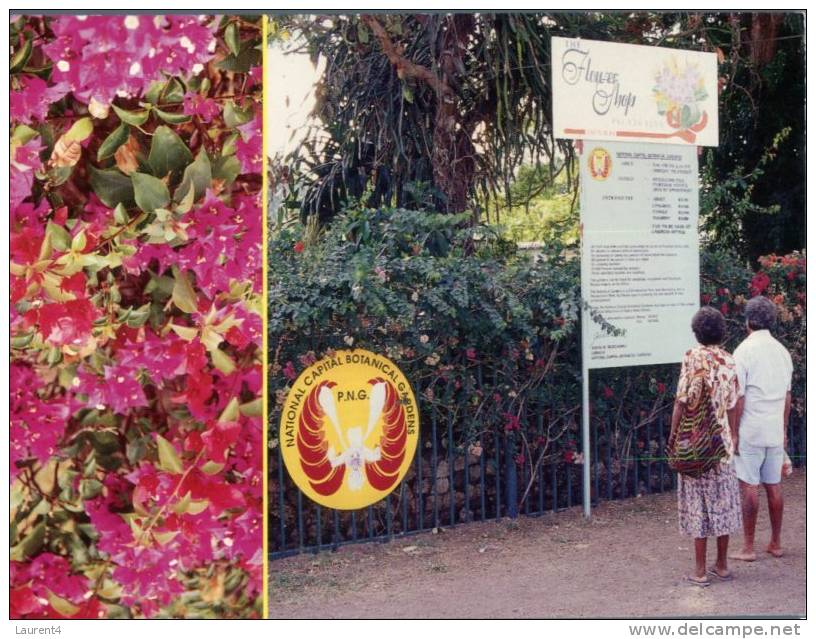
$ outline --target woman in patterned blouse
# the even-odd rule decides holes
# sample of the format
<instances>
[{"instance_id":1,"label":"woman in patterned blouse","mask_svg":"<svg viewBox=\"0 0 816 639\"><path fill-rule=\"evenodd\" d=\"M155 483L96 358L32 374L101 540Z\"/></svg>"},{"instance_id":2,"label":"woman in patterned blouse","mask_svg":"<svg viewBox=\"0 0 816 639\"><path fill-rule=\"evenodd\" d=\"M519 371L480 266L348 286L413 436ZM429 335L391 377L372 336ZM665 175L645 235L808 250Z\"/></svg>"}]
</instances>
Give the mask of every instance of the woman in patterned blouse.
<instances>
[{"instance_id":1,"label":"woman in patterned blouse","mask_svg":"<svg viewBox=\"0 0 816 639\"><path fill-rule=\"evenodd\" d=\"M680 533L694 537L695 557L695 571L686 578L695 585L704 586L710 585L709 574L723 581L733 579L727 563L729 535L741 528L739 485L731 463L734 452L734 442L736 431L736 407L738 386L735 363L731 355L720 347L725 335L725 321L721 313L712 307L703 307L692 318L692 328L699 345L686 353L683 359L672 418L672 435L676 430L683 415L686 404L694 402L701 390L700 384L693 384L694 378L701 378L710 390L710 395L726 453L719 465L697 478L678 473L678 508ZM714 566L706 567L707 539L711 536L717 537L717 558Z\"/></svg>"}]
</instances>

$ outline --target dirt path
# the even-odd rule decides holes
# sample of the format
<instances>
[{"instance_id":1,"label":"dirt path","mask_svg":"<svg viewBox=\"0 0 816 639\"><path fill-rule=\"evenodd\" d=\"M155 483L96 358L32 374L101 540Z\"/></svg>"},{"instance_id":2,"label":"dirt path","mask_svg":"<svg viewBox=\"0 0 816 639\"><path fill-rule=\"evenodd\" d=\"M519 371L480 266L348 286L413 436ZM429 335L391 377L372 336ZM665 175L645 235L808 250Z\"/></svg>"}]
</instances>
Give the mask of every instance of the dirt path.
<instances>
[{"instance_id":1,"label":"dirt path","mask_svg":"<svg viewBox=\"0 0 816 639\"><path fill-rule=\"evenodd\" d=\"M685 583L681 577L692 568L692 543L677 532L675 495L668 494L600 504L588 524L577 509L536 518L522 518L461 526L435 534L425 533L387 543L370 543L343 547L336 552L302 555L272 562L270 569L270 613L273 618L412 618L675 617L765 615L805 616L805 471L798 471L784 484L786 505L783 534L786 556L775 560L763 552L755 564L733 563L734 582L713 584L703 589ZM763 545L769 536L766 504L763 496L757 538ZM732 539L732 548L742 541L740 533ZM709 557L715 552L710 541Z\"/></svg>"}]
</instances>

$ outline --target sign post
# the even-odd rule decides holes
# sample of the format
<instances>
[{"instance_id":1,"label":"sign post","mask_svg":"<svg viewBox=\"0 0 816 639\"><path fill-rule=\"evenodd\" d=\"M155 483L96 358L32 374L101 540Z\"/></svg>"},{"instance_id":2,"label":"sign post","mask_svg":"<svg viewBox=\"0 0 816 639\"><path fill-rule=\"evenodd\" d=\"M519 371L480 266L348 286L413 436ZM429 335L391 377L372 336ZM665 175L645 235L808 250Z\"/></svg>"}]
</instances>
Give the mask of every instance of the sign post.
<instances>
[{"instance_id":1,"label":"sign post","mask_svg":"<svg viewBox=\"0 0 816 639\"><path fill-rule=\"evenodd\" d=\"M590 369L680 362L685 351L694 344L690 321L699 304L698 175L696 146L718 145L717 63L716 54L565 38L552 38L553 129L556 137L584 140L580 159L581 217L583 511L586 517L591 517L591 445L589 377Z\"/></svg>"}]
</instances>

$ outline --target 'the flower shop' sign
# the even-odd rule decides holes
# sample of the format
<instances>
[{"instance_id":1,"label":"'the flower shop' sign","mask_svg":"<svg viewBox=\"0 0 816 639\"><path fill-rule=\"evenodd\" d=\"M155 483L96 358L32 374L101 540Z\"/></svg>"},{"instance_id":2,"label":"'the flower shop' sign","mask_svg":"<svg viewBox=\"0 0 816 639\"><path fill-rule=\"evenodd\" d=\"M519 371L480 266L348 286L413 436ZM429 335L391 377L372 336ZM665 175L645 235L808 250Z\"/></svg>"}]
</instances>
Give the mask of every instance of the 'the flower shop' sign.
<instances>
[{"instance_id":1,"label":"'the flower shop' sign","mask_svg":"<svg viewBox=\"0 0 816 639\"><path fill-rule=\"evenodd\" d=\"M706 146L718 146L718 79L716 54L658 47L612 43L580 39L552 37L553 126L555 137L577 139L635 141Z\"/></svg>"}]
</instances>

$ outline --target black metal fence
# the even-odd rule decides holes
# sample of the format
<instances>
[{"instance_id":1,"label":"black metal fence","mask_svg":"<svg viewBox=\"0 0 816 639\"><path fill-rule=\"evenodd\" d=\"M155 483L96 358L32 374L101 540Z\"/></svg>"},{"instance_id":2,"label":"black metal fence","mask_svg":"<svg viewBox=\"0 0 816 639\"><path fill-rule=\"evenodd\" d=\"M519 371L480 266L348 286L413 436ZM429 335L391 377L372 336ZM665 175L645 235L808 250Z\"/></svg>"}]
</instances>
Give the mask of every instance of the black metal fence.
<instances>
[{"instance_id":1,"label":"black metal fence","mask_svg":"<svg viewBox=\"0 0 816 639\"><path fill-rule=\"evenodd\" d=\"M302 552L336 548L340 545L365 541L387 541L395 537L464 523L524 515L533 516L581 505L583 497L582 458L570 450L547 454L546 449L521 460L519 451L533 451L529 444L544 433L543 413L530 409L521 417L519 430L494 429L482 433L477 442L455 444L453 421L421 393L417 395L421 412L420 437L412 467L398 488L383 501L359 511L339 511L321 507L303 495L287 475L279 446L270 451L269 546L272 559ZM591 426L591 498L593 503L674 489L675 477L662 457L669 428L670 413L665 411L634 429L612 428L609 421L593 420ZM804 466L806 454L806 418L792 416L789 428L789 451L796 467ZM579 427L574 432L576 451L582 450Z\"/></svg>"}]
</instances>

